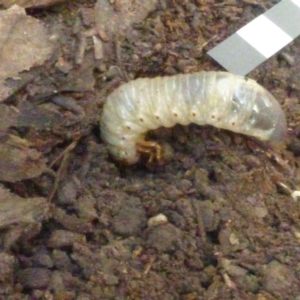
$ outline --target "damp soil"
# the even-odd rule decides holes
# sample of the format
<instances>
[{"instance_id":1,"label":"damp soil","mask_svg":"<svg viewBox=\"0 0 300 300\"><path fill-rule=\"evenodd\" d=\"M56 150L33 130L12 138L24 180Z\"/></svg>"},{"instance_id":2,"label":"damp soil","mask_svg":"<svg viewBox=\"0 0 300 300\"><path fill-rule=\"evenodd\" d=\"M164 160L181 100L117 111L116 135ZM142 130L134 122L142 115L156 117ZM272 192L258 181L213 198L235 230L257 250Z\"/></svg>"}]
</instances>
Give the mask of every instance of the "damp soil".
<instances>
[{"instance_id":1,"label":"damp soil","mask_svg":"<svg viewBox=\"0 0 300 300\"><path fill-rule=\"evenodd\" d=\"M294 192L300 189L300 90L299 85L300 63L300 39L296 40L247 75L259 82L277 98L286 114L289 128L286 139L279 145L270 145L242 135L208 126L179 126L150 133L149 138L169 147L170 159L161 165L147 165L146 158L132 166L125 166L111 159L106 146L101 139L98 123L104 101L109 93L122 83L140 77L152 77L194 72L202 70L223 70L206 52L279 1L240 1L162 0L141 20L132 22L125 33L106 34L100 31L98 59L95 58L93 38L95 3L82 1L63 3L47 7L27 9L27 13L43 22L51 33L60 37L53 58L42 66L28 71L35 76L6 101L10 105L18 103L25 98L34 105L43 105L59 112L66 122L40 129L33 126L14 129L14 133L31 142L45 157L49 170L37 178L3 184L19 197L44 197L51 207L48 216L29 224L22 222L1 228L0 279L0 299L74 299L79 300L96 299L180 299L184 300L209 299L300 299L300 205ZM119 1L106 1L116 6Z\"/></svg>"}]
</instances>

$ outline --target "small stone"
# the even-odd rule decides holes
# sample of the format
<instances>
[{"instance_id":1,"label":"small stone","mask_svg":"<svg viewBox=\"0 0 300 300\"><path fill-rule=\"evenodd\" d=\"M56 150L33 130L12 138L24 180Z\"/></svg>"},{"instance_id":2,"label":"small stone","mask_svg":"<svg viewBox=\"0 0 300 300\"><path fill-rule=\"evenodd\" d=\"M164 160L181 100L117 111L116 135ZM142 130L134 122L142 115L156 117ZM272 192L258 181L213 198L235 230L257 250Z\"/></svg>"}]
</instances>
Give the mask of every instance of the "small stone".
<instances>
[{"instance_id":1,"label":"small stone","mask_svg":"<svg viewBox=\"0 0 300 300\"><path fill-rule=\"evenodd\" d=\"M36 266L48 268L52 268L54 264L49 254L45 251L40 251L34 255L33 258L34 265Z\"/></svg>"},{"instance_id":2,"label":"small stone","mask_svg":"<svg viewBox=\"0 0 300 300\"><path fill-rule=\"evenodd\" d=\"M76 204L77 215L82 219L86 219L87 221L91 221L98 218L98 216L97 212L95 208L95 199L89 195L83 195L79 197Z\"/></svg>"},{"instance_id":3,"label":"small stone","mask_svg":"<svg viewBox=\"0 0 300 300\"><path fill-rule=\"evenodd\" d=\"M151 227L159 225L168 223L168 221L167 217L163 214L159 214L155 216L148 219L148 227Z\"/></svg>"},{"instance_id":4,"label":"small stone","mask_svg":"<svg viewBox=\"0 0 300 300\"><path fill-rule=\"evenodd\" d=\"M59 189L57 194L58 196L57 200L58 204L67 205L74 205L76 201L78 190L78 186L77 186L75 181L71 179L65 181L60 189Z\"/></svg>"},{"instance_id":5,"label":"small stone","mask_svg":"<svg viewBox=\"0 0 300 300\"><path fill-rule=\"evenodd\" d=\"M208 171L203 169L198 169L195 171L195 175L194 182L196 188L201 194L206 195L208 190L209 184Z\"/></svg>"},{"instance_id":6,"label":"small stone","mask_svg":"<svg viewBox=\"0 0 300 300\"><path fill-rule=\"evenodd\" d=\"M76 300L90 300L90 295L88 294L83 293L79 294L76 298Z\"/></svg>"},{"instance_id":7,"label":"small stone","mask_svg":"<svg viewBox=\"0 0 300 300\"><path fill-rule=\"evenodd\" d=\"M202 221L206 231L210 232L216 230L217 227L219 223L219 217L214 211L214 205L212 202L212 201L207 200L205 201L198 201L196 205L198 206L199 210L201 213Z\"/></svg>"},{"instance_id":8,"label":"small stone","mask_svg":"<svg viewBox=\"0 0 300 300\"><path fill-rule=\"evenodd\" d=\"M55 65L56 68L60 71L66 74L70 72L70 71L73 67L72 65L61 57L62 58L59 58Z\"/></svg>"},{"instance_id":9,"label":"small stone","mask_svg":"<svg viewBox=\"0 0 300 300\"><path fill-rule=\"evenodd\" d=\"M46 289L50 280L51 271L47 269L43 268L27 268L22 270L21 270L18 277L19 281L25 288L34 289Z\"/></svg>"},{"instance_id":10,"label":"small stone","mask_svg":"<svg viewBox=\"0 0 300 300\"><path fill-rule=\"evenodd\" d=\"M147 244L151 247L155 248L157 251L162 252L168 252L176 250L181 242L182 238L182 232L172 224L168 223L169 224L152 227L150 228L148 233Z\"/></svg>"},{"instance_id":11,"label":"small stone","mask_svg":"<svg viewBox=\"0 0 300 300\"><path fill-rule=\"evenodd\" d=\"M66 270L71 272L72 270L72 263L67 253L63 251L59 250L53 250L52 256L53 262L55 266L58 270L66 271Z\"/></svg>"},{"instance_id":12,"label":"small stone","mask_svg":"<svg viewBox=\"0 0 300 300\"><path fill-rule=\"evenodd\" d=\"M95 58L98 59L102 59L104 57L103 42L96 36L91 37L93 38L94 46L94 50Z\"/></svg>"},{"instance_id":13,"label":"small stone","mask_svg":"<svg viewBox=\"0 0 300 300\"><path fill-rule=\"evenodd\" d=\"M48 241L48 247L55 248L67 247L71 246L76 242L85 242L85 237L84 235L65 230L55 230L51 235Z\"/></svg>"},{"instance_id":14,"label":"small stone","mask_svg":"<svg viewBox=\"0 0 300 300\"><path fill-rule=\"evenodd\" d=\"M16 264L16 260L14 257L14 256L4 253L0 253L0 282L12 281L13 280L14 266Z\"/></svg>"},{"instance_id":15,"label":"small stone","mask_svg":"<svg viewBox=\"0 0 300 300\"><path fill-rule=\"evenodd\" d=\"M141 207L124 207L126 208L120 210L118 214L113 218L112 222L112 226L115 233L125 236L128 236L138 234L146 225L146 217L144 209Z\"/></svg>"},{"instance_id":16,"label":"small stone","mask_svg":"<svg viewBox=\"0 0 300 300\"><path fill-rule=\"evenodd\" d=\"M296 279L295 275L292 270L283 264L278 261L274 260L273 260L266 266L265 267L263 271L264 275L264 284L266 290L272 293L276 292L283 293L287 290L291 289L293 285L296 281Z\"/></svg>"},{"instance_id":17,"label":"small stone","mask_svg":"<svg viewBox=\"0 0 300 300\"><path fill-rule=\"evenodd\" d=\"M119 281L118 277L117 277L113 275L108 274L104 274L103 277L105 284L110 285L116 285L120 282Z\"/></svg>"}]
</instances>

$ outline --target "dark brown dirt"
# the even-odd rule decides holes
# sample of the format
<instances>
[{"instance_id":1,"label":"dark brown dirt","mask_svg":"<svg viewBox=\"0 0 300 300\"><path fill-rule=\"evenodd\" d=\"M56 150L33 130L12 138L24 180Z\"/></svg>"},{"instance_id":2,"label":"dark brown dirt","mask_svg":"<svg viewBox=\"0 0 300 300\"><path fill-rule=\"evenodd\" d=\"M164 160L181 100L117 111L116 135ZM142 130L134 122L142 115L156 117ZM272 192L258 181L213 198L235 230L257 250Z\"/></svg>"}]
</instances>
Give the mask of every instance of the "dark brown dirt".
<instances>
[{"instance_id":1,"label":"dark brown dirt","mask_svg":"<svg viewBox=\"0 0 300 300\"><path fill-rule=\"evenodd\" d=\"M49 219L23 230L18 226L2 230L0 261L0 299L74 299L78 300L97 299L183 299L253 299L260 300L283 299L300 299L300 205L291 198L291 192L300 188L300 129L299 125L300 107L299 75L300 71L300 40L298 39L249 74L272 93L280 102L287 116L289 127L288 136L283 145L271 146L238 134L205 126L177 126L170 130L159 130L153 134L155 140L171 145L174 153L172 159L164 165L147 167L144 163L129 167L118 164L111 160L99 136L98 120L103 102L110 91L128 79L192 72L200 70L222 70L219 66L206 55L207 51L248 22L280 1L226 1L160 0L156 9L147 18L131 27L126 37L118 36L105 42L103 58L95 61L91 47L91 39L87 37L87 46L83 62L79 67L75 63L78 47L77 23L84 20L78 32L84 32L94 25L88 20L94 3L72 2L55 7L28 11L34 16L46 22L49 30L60 34L60 42L52 61L34 71L37 76L12 99L15 104L26 96L32 102L56 89L62 97L72 97L75 104L58 110L69 123L65 126L43 130L27 129L18 133L35 144L48 160L48 165L67 149L64 155L51 166L57 177L54 185L52 175L46 174L36 179L8 185L12 191L24 197L34 196L49 197L52 213ZM163 213L169 221L148 225L149 219ZM59 59L70 64L71 70L56 65Z\"/></svg>"}]
</instances>

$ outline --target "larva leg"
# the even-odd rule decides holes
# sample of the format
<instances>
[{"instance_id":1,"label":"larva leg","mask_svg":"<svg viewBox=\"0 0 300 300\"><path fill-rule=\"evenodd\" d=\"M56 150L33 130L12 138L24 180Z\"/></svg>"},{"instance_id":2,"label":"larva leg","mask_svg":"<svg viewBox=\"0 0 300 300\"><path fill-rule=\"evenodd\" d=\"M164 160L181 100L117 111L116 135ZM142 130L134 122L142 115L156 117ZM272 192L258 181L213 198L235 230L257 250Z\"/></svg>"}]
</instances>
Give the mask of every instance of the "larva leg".
<instances>
[{"instance_id":1,"label":"larva leg","mask_svg":"<svg viewBox=\"0 0 300 300\"><path fill-rule=\"evenodd\" d=\"M161 146L157 143L152 141L139 141L141 142L137 142L136 146L138 154L146 154L149 156L148 160L148 164L152 164L155 161L159 162L157 163L162 163L162 150Z\"/></svg>"}]
</instances>

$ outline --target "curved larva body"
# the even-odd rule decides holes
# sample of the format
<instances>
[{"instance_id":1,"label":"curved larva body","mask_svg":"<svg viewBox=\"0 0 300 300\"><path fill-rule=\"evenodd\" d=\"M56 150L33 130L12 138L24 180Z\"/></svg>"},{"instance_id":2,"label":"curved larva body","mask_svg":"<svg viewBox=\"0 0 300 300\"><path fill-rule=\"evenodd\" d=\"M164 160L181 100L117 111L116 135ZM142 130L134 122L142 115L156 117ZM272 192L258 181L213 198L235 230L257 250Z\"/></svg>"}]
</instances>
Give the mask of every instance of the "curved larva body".
<instances>
[{"instance_id":1,"label":"curved larva body","mask_svg":"<svg viewBox=\"0 0 300 300\"><path fill-rule=\"evenodd\" d=\"M200 72L192 74L179 75L168 77L158 77L151 79L138 79L122 85L109 96L104 106L100 122L102 139L108 144L110 153L117 159L132 164L138 161L139 156L136 150L136 143L144 140L145 134L150 130L156 129L162 126L171 127L177 124L186 125L192 123L201 125L208 124L220 128L256 137L261 140L279 140L283 138L286 132L286 120L283 112L279 104L271 94L253 80L238 76L225 72Z\"/></svg>"}]
</instances>

